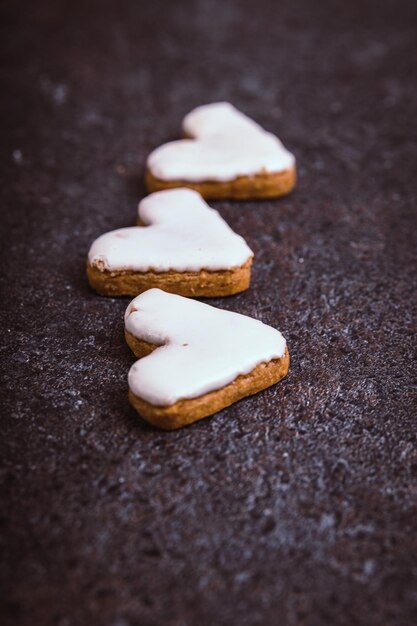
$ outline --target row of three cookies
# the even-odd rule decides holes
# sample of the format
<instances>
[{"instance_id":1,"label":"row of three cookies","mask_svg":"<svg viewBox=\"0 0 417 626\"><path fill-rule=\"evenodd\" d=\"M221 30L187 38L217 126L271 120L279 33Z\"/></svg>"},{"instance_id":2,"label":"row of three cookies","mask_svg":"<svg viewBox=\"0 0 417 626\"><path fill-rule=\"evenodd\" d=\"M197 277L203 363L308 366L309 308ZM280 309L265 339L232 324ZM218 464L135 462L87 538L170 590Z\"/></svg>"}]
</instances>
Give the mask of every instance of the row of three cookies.
<instances>
[{"instance_id":1,"label":"row of three cookies","mask_svg":"<svg viewBox=\"0 0 417 626\"><path fill-rule=\"evenodd\" d=\"M140 414L154 424L167 428L175 428L215 412L241 398L265 388L283 378L288 368L288 354L283 337L279 332L257 321L238 314L224 311L153 289L135 299L126 311L126 339L136 355L142 358L160 345L165 347L133 365L129 374L130 400ZM123 229L106 234L94 242L89 254L88 271L90 282L96 290L107 295L137 294L151 287L158 286L169 292L191 296L229 295L246 289L249 284L252 253L243 239L234 233L216 212L209 208L198 194L186 189L153 194L141 202L139 209L139 224L152 227ZM162 185L161 179L153 176L155 160L166 164L172 161L172 153L183 149L183 143L200 153L199 166L205 159L204 148L212 153L211 163L215 164L215 148L220 149L221 140L235 135L242 148L262 144L261 138L255 139L252 134L265 135L264 155L272 155L271 141L281 151L285 151L280 143L229 105L211 105L199 109L186 117L184 128L189 135L190 119L207 136L214 137L201 147L197 141L173 142L157 150L149 159L148 184L169 187L177 183L173 180ZM188 180L198 175L186 167L187 180L178 182L196 188L206 195L226 195L225 182L220 182L220 191L215 192L212 181L198 183ZM259 193L259 178L265 178L265 173L252 174L252 191L249 176L242 177L246 195ZM213 119L212 112L230 120L221 134ZM228 189L240 189L235 176ZM266 196L272 194L272 182L267 189L262 184ZM245 156L236 151L234 168L243 168L236 161L238 156ZM253 154L245 160L248 167ZM283 193L275 187L275 196ZM264 160L263 170L269 165Z\"/></svg>"}]
</instances>

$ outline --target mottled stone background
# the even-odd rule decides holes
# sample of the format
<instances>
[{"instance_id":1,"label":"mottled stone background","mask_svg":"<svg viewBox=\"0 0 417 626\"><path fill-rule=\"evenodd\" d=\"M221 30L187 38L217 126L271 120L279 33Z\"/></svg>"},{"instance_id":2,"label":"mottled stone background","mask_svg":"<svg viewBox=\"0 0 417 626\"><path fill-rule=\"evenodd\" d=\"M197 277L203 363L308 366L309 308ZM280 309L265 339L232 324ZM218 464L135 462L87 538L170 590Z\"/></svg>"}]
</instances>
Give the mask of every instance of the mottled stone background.
<instances>
[{"instance_id":1,"label":"mottled stone background","mask_svg":"<svg viewBox=\"0 0 417 626\"><path fill-rule=\"evenodd\" d=\"M46 0L42 2L3 1L1 81L2 233L2 486L1 527L2 626L208 626L375 625L410 626L417 623L417 473L415 349L412 317L416 310L416 54L416 1L247 0L153 1ZM292 357L291 375L281 384L180 432L161 433L141 423L127 401L127 372L133 358L124 342L122 316L128 300L106 300L89 291L83 267L90 242L104 231L134 223L137 202L144 194L143 176L146 154L159 144L178 135L182 116L197 104L227 99L281 137L298 159L299 185L291 197L276 201L214 204L256 252L252 287L245 295L213 302L279 327L288 339Z\"/></svg>"}]
</instances>

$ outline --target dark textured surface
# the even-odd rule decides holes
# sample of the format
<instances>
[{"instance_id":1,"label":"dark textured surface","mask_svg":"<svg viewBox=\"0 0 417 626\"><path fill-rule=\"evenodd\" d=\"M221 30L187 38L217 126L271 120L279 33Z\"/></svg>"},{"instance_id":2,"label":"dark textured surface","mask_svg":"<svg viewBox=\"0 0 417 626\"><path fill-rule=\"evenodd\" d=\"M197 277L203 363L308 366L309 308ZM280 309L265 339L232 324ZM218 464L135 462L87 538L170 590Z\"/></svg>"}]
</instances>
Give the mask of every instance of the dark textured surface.
<instances>
[{"instance_id":1,"label":"dark textured surface","mask_svg":"<svg viewBox=\"0 0 417 626\"><path fill-rule=\"evenodd\" d=\"M2 70L2 213L3 359L1 557L2 587L1 625L188 626L384 625L407 626L417 623L416 520L417 451L415 416L416 385L412 317L416 305L415 260L416 149L415 2L288 2L203 0L199 2L10 2L5 3L0 37L5 54ZM144 189L142 179L146 155L156 145L178 135L181 117L197 104L226 98L281 137L299 160L299 184L293 196L279 201L215 204L233 227L245 237L256 252L252 286L246 294L213 303L248 314L281 328L293 353L290 376L279 385L178 433L161 433L139 422L127 401L126 373L133 360L123 339L122 314L128 301L101 299L87 289L83 263L91 240L106 230L131 224Z\"/></svg>"}]
</instances>

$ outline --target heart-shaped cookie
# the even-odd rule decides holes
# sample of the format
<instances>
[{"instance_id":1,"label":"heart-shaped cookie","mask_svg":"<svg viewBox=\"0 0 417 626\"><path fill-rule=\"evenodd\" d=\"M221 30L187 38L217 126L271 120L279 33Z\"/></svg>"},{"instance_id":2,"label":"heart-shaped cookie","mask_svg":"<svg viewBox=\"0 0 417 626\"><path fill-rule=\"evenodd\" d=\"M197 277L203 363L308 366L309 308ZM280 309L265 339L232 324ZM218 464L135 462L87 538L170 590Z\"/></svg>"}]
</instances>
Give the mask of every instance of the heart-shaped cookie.
<instances>
[{"instance_id":1,"label":"heart-shaped cookie","mask_svg":"<svg viewBox=\"0 0 417 626\"><path fill-rule=\"evenodd\" d=\"M102 295L136 295L152 287L159 287L167 291L186 296L225 296L240 292L248 288L253 254L243 238L235 233L215 210L209 207L198 193L189 189L175 189L152 194L141 201L138 209L141 226L124 228L106 233L94 241L88 254L87 273L91 286Z\"/></svg>"},{"instance_id":2,"label":"heart-shaped cookie","mask_svg":"<svg viewBox=\"0 0 417 626\"><path fill-rule=\"evenodd\" d=\"M221 102L198 107L189 113L183 120L183 131L188 138L164 144L152 152L148 157L146 181L149 192L174 187L189 187L199 191L204 198L227 198L242 199L276 197L289 193L294 187L296 177L294 156L286 150L278 138L264 129L229 103Z\"/></svg>"},{"instance_id":3,"label":"heart-shaped cookie","mask_svg":"<svg viewBox=\"0 0 417 626\"><path fill-rule=\"evenodd\" d=\"M252 318L236 313L219 309L197 301L166 293L158 289L152 289L136 297L127 307L125 318L125 330L126 340L136 356L141 357L130 369L128 380L130 401L141 416L151 423L165 429L176 429L214 413L244 397L258 392L277 382L286 375L289 365L289 356L285 340L279 331Z\"/></svg>"}]
</instances>

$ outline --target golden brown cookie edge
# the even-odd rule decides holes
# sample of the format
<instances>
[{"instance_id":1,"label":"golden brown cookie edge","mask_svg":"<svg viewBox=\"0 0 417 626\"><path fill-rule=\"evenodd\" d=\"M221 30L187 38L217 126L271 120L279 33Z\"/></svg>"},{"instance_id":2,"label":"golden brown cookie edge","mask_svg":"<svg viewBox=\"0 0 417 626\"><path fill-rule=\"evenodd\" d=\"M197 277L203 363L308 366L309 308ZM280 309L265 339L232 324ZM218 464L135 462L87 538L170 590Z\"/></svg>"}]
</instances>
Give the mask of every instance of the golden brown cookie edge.
<instances>
[{"instance_id":1,"label":"golden brown cookie edge","mask_svg":"<svg viewBox=\"0 0 417 626\"><path fill-rule=\"evenodd\" d=\"M296 183L296 168L295 165L291 168L281 172L271 173L262 173L251 176L240 176L230 181L212 181L192 182L184 180L171 180L167 181L155 177L148 167L145 176L146 187L149 193L164 190L182 187L190 188L198 192L206 199L232 199L243 200L273 198L283 196L289 194L293 189Z\"/></svg>"},{"instance_id":2,"label":"golden brown cookie edge","mask_svg":"<svg viewBox=\"0 0 417 626\"><path fill-rule=\"evenodd\" d=\"M167 292L187 297L222 297L236 294L246 290L250 284L252 256L242 266L225 270L212 271L204 270L197 272L138 272L130 270L111 271L107 270L102 270L92 265L87 260L87 276L90 286L101 295L113 297L118 296L136 296L151 288L158 288Z\"/></svg>"}]
</instances>

